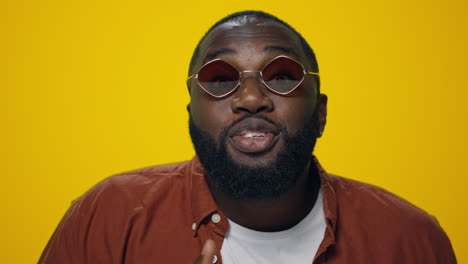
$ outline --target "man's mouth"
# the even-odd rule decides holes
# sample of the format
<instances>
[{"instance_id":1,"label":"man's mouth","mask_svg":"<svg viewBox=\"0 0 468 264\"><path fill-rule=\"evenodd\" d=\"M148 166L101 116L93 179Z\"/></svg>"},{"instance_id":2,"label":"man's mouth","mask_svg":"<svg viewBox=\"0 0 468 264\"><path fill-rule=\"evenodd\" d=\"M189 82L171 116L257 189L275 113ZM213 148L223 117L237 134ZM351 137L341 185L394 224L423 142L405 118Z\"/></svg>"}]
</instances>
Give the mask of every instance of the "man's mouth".
<instances>
[{"instance_id":1,"label":"man's mouth","mask_svg":"<svg viewBox=\"0 0 468 264\"><path fill-rule=\"evenodd\" d=\"M248 153L260 153L265 152L269 150L274 146L278 139L279 129L274 125L262 119L256 118L249 118L235 125L231 131L229 140L234 148L241 152Z\"/></svg>"},{"instance_id":2,"label":"man's mouth","mask_svg":"<svg viewBox=\"0 0 468 264\"><path fill-rule=\"evenodd\" d=\"M268 133L269 135L269 131L255 131L243 130L237 135L246 138L258 138L265 137Z\"/></svg>"}]
</instances>

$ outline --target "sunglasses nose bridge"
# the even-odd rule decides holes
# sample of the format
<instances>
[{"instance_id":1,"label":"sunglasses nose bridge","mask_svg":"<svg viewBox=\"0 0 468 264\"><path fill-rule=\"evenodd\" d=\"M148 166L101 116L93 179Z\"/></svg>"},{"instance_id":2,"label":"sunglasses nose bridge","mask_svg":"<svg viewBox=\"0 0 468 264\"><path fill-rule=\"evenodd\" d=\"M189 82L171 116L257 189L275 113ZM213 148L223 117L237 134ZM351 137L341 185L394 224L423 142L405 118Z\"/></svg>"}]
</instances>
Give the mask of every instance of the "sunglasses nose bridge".
<instances>
[{"instance_id":1,"label":"sunglasses nose bridge","mask_svg":"<svg viewBox=\"0 0 468 264\"><path fill-rule=\"evenodd\" d=\"M246 80L251 79L258 80L260 84L263 84L263 76L261 71L257 70L246 70L244 71L239 71L239 81L238 85L241 86Z\"/></svg>"}]
</instances>

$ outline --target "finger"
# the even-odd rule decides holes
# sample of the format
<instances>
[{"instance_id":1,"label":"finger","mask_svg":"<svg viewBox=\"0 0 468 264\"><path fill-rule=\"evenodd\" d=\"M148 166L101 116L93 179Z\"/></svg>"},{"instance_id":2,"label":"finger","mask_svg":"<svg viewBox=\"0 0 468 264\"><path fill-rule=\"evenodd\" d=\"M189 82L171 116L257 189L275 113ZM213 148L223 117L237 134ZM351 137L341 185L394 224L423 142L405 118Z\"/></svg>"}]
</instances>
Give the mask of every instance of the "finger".
<instances>
[{"instance_id":1,"label":"finger","mask_svg":"<svg viewBox=\"0 0 468 264\"><path fill-rule=\"evenodd\" d=\"M215 254L216 248L214 240L208 239L205 243L201 252L202 255L209 255L213 256Z\"/></svg>"},{"instance_id":2,"label":"finger","mask_svg":"<svg viewBox=\"0 0 468 264\"><path fill-rule=\"evenodd\" d=\"M215 243L213 240L210 239L206 241L202 249L200 256L198 257L194 263L195 264L212 264L212 261L214 256L216 252L216 248Z\"/></svg>"}]
</instances>

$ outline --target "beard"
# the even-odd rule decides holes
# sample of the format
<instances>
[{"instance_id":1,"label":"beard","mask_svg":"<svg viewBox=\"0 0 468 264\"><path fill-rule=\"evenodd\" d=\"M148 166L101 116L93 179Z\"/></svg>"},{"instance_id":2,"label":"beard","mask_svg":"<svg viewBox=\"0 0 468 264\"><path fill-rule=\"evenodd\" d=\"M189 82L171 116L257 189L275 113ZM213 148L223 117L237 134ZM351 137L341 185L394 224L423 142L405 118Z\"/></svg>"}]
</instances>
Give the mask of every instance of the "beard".
<instances>
[{"instance_id":1,"label":"beard","mask_svg":"<svg viewBox=\"0 0 468 264\"><path fill-rule=\"evenodd\" d=\"M193 121L191 115L189 119L189 130L193 145L202 165L206 171L206 180L211 188L217 188L234 200L250 201L269 200L277 198L288 191L295 186L297 180L303 173L311 157L316 141L320 134L320 128L317 108L310 119L306 121L302 128L295 135L290 135L286 128L280 125L263 115L259 115L247 114L224 129L220 134L219 139L219 143L206 132L199 128ZM234 125L249 117L254 117L263 119L276 125L280 130L279 136L283 137L283 147L279 150L276 158L270 162L266 163L260 162L255 166L250 166L239 163L231 157L227 150L228 132ZM251 156L261 159L261 154L254 154Z\"/></svg>"}]
</instances>

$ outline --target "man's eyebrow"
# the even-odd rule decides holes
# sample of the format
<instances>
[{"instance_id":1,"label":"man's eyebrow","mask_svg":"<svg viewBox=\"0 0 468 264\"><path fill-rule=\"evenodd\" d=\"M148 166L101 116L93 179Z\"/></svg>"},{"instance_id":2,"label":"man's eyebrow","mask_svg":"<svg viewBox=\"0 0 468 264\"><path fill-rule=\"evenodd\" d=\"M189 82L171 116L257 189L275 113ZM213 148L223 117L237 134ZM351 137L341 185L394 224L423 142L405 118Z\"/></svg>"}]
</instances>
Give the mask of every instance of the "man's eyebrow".
<instances>
[{"instance_id":1,"label":"man's eyebrow","mask_svg":"<svg viewBox=\"0 0 468 264\"><path fill-rule=\"evenodd\" d=\"M264 48L265 53L266 52L278 52L293 55L297 57L299 55L291 48L290 48L282 46L268 46Z\"/></svg>"},{"instance_id":2,"label":"man's eyebrow","mask_svg":"<svg viewBox=\"0 0 468 264\"><path fill-rule=\"evenodd\" d=\"M208 53L203 62L204 63L211 60L220 55L230 54L234 54L237 52L233 49L229 48L221 48L223 49L219 49L212 52Z\"/></svg>"}]
</instances>

